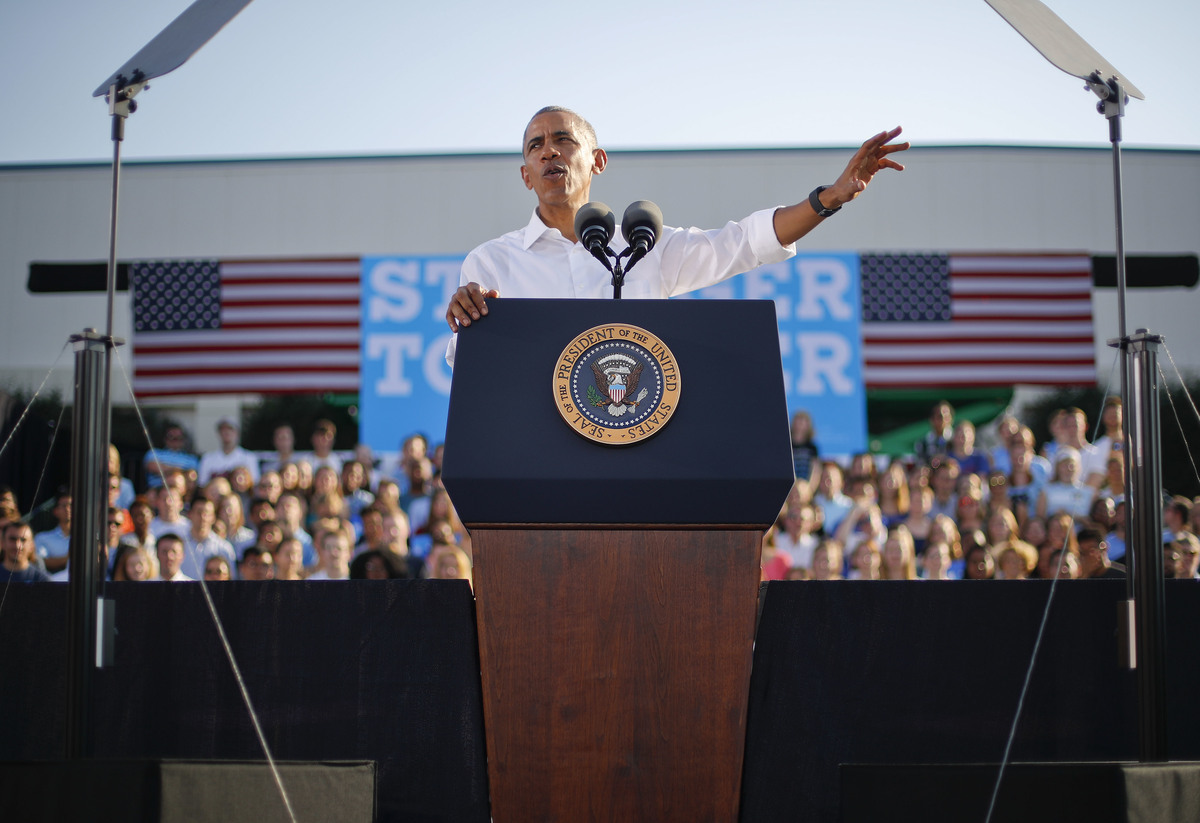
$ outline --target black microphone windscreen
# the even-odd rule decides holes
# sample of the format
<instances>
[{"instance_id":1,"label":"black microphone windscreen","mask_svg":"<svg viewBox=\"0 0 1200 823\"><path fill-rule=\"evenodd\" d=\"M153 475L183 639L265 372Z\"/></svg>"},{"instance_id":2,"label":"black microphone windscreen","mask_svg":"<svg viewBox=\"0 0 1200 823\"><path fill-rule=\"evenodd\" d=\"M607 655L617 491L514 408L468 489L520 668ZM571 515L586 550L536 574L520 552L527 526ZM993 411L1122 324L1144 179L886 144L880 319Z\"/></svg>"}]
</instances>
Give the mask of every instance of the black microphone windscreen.
<instances>
[{"instance_id":1,"label":"black microphone windscreen","mask_svg":"<svg viewBox=\"0 0 1200 823\"><path fill-rule=\"evenodd\" d=\"M575 234L581 241L591 229L600 229L604 231L603 245L607 245L615 230L615 217L611 209L602 202L594 201L586 204L577 211L574 224Z\"/></svg>"},{"instance_id":2,"label":"black microphone windscreen","mask_svg":"<svg viewBox=\"0 0 1200 823\"><path fill-rule=\"evenodd\" d=\"M657 242L661 234L663 223L662 213L659 207L651 201L641 200L630 204L625 211L622 222L622 233L628 243L633 244L631 236L635 229L642 228L647 229L652 232L653 242Z\"/></svg>"}]
</instances>

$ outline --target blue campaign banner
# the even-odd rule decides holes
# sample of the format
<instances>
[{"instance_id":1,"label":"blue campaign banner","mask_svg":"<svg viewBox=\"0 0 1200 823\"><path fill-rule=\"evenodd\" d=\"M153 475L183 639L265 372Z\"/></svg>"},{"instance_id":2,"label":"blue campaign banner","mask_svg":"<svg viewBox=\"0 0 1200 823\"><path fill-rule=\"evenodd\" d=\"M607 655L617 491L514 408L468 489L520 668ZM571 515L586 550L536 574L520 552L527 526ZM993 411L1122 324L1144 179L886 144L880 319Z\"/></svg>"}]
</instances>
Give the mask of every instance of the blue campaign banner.
<instances>
[{"instance_id":1,"label":"blue campaign banner","mask_svg":"<svg viewBox=\"0 0 1200 823\"><path fill-rule=\"evenodd\" d=\"M378 452L398 452L405 437L417 431L425 434L433 446L444 437L452 372L444 359L451 333L443 317L451 295L457 287L463 257L362 257L360 409L360 440Z\"/></svg>"},{"instance_id":2,"label":"blue campaign banner","mask_svg":"<svg viewBox=\"0 0 1200 823\"><path fill-rule=\"evenodd\" d=\"M764 266L679 299L767 299L775 301L789 415L804 409L812 415L816 441L823 455L843 455L866 451L867 437L866 402L862 367L860 273L858 253L843 252L802 253L782 263Z\"/></svg>"},{"instance_id":3,"label":"blue campaign banner","mask_svg":"<svg viewBox=\"0 0 1200 823\"><path fill-rule=\"evenodd\" d=\"M804 253L782 263L765 266L680 299L767 299L775 301L789 414L804 409L812 415L821 454L850 454L866 450L867 435L860 324L859 256L853 252ZM434 445L444 437L451 373L443 357L451 334L444 319L446 305L457 286L462 257L380 257L362 258L360 439L376 451L397 451L406 435L422 431Z\"/></svg>"}]
</instances>

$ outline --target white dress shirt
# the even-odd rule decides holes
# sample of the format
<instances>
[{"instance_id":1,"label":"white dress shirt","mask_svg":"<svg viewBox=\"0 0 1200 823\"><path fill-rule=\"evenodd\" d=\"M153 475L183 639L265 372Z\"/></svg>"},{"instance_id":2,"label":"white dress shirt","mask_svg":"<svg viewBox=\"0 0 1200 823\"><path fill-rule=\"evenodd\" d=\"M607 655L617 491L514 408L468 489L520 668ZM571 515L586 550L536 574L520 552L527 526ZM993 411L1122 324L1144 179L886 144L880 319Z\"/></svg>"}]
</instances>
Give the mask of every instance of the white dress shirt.
<instances>
[{"instance_id":1,"label":"white dress shirt","mask_svg":"<svg viewBox=\"0 0 1200 823\"><path fill-rule=\"evenodd\" d=\"M795 255L795 245L781 246L775 233L773 219L776 207L755 212L741 221L730 222L718 230L665 227L655 248L629 271L622 289L622 299L661 299L706 287L764 264L780 262ZM612 275L580 243L568 241L558 230L546 226L535 211L526 226L476 247L463 262L459 285L477 281L485 290L496 289L503 298L612 298ZM609 245L617 253L628 247L618 229ZM452 337L447 350L447 362L453 365L457 335Z\"/></svg>"}]
</instances>

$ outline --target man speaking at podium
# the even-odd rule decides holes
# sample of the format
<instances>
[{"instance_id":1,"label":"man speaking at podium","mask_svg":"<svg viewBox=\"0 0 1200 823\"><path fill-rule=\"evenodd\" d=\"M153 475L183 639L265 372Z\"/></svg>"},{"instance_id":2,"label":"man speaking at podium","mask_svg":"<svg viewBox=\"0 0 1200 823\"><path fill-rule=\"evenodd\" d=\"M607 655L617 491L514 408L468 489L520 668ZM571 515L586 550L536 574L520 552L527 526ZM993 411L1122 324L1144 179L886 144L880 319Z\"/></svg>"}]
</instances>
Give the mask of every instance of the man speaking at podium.
<instances>
[{"instance_id":1,"label":"man speaking at podium","mask_svg":"<svg viewBox=\"0 0 1200 823\"><path fill-rule=\"evenodd\" d=\"M588 202L592 177L603 172L608 161L591 124L571 110L553 106L540 109L528 123L523 139L521 177L527 189L534 191L539 201L527 226L478 246L463 262L459 286L449 303L445 318L453 333L488 314L486 299L501 296L525 298L602 298L611 296L612 274L578 242L575 232L576 212ZM888 156L909 147L909 143L890 143L901 131L900 127L877 134L862 144L833 185L817 187L806 200L791 206L763 210L715 231L663 227L662 236L625 282L623 296L636 299L664 298L705 287L764 264L778 262L795 255L795 242L864 191L878 170L905 168ZM453 365L456 338L452 338L446 358ZM613 235L614 252L625 248L622 239Z\"/></svg>"}]
</instances>

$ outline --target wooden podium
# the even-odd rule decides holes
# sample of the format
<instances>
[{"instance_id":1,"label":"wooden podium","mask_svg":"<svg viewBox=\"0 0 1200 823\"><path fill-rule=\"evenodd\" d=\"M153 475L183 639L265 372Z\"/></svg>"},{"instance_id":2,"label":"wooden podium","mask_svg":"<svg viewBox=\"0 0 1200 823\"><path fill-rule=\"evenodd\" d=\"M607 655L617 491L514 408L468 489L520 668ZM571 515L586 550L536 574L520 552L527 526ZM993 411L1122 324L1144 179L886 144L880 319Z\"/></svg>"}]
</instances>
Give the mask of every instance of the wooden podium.
<instances>
[{"instance_id":1,"label":"wooden podium","mask_svg":"<svg viewBox=\"0 0 1200 823\"><path fill-rule=\"evenodd\" d=\"M449 413L443 477L463 521L471 528L492 817L496 821L737 821L762 538L790 491L793 475L774 306L767 301L501 300L489 301L490 316L460 333ZM559 413L564 397L555 373L567 348L593 329L644 329L668 347L679 385L670 420L630 445L607 445ZM575 381L592 382L586 369Z\"/></svg>"}]
</instances>

